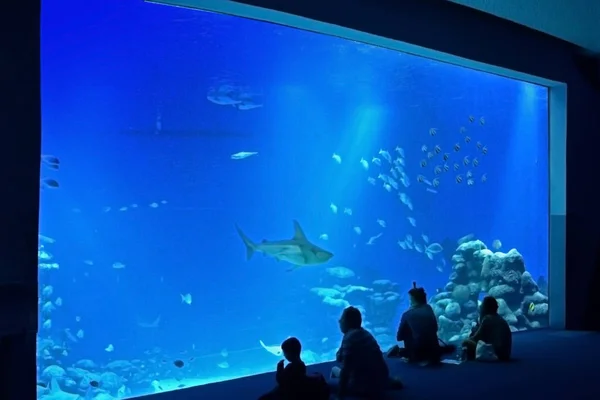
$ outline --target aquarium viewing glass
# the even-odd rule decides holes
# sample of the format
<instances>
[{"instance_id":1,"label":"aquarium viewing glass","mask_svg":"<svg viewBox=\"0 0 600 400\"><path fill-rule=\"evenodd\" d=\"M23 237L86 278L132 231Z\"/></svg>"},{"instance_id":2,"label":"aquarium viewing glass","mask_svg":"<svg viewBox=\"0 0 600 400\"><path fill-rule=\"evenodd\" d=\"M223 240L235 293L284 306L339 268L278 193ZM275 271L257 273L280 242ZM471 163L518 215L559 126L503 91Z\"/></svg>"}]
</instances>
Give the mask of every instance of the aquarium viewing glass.
<instances>
[{"instance_id":1,"label":"aquarium viewing glass","mask_svg":"<svg viewBox=\"0 0 600 400\"><path fill-rule=\"evenodd\" d=\"M138 2L51 0L43 3L42 60L43 137L39 257L38 398L53 399L60 392L89 396L128 397L211 383L274 370L281 357L280 343L291 335L301 339L305 363L332 361L341 339L337 321L342 310L351 304L360 308L366 325L384 349L393 345L400 315L408 306L407 291L414 281L425 289L439 320L439 337L456 344L466 337L477 318L478 303L486 294L500 299L500 311L515 332L548 325L548 173L549 90L545 87L339 38L232 16Z\"/></svg>"}]
</instances>

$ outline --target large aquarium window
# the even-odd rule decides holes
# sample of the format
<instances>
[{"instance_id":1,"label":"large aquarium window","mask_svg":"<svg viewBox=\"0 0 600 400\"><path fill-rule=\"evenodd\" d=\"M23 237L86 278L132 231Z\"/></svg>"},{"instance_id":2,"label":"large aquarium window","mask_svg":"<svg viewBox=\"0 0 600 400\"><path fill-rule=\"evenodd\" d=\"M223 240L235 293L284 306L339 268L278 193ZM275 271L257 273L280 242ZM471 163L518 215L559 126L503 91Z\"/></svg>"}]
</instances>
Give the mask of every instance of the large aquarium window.
<instances>
[{"instance_id":1,"label":"large aquarium window","mask_svg":"<svg viewBox=\"0 0 600 400\"><path fill-rule=\"evenodd\" d=\"M410 306L407 292L414 283L424 288L439 320L439 338L456 344L468 336L478 317L478 305L484 296L494 296L514 332L549 326L549 88L328 35L222 14L136 2L51 0L43 2L43 141L39 257L38 398L128 398L273 371L282 354L280 343L291 335L300 339L305 363L332 361L341 340L337 319L346 306L357 306L383 350L394 345L400 314Z\"/></svg>"}]
</instances>

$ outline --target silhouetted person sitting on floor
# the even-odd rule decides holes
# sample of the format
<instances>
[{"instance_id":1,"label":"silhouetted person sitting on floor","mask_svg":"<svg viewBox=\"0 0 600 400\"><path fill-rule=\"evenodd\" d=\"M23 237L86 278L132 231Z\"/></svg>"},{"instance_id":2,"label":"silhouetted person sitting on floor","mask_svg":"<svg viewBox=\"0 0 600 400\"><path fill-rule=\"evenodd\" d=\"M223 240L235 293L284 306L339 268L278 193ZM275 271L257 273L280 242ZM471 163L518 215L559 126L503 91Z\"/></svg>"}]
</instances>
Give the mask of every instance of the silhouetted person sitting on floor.
<instances>
[{"instance_id":1,"label":"silhouetted person sitting on floor","mask_svg":"<svg viewBox=\"0 0 600 400\"><path fill-rule=\"evenodd\" d=\"M450 353L455 350L455 346L440 346L437 334L438 328L437 320L433 310L427 302L427 295L423 288L418 288L413 281L413 288L408 292L410 301L410 308L402 315L396 338L398 342L403 342L404 347L395 346L387 352L389 357L400 357L407 358L409 362L428 363L439 363L442 354L446 353Z\"/></svg>"},{"instance_id":2,"label":"silhouetted person sitting on floor","mask_svg":"<svg viewBox=\"0 0 600 400\"><path fill-rule=\"evenodd\" d=\"M281 348L284 356L288 363L284 368L284 360L278 361L276 375L277 387L270 392L260 397L260 400L324 400L329 398L329 388L324 378L319 374L307 376L307 371L305 363L301 359L301 343L296 337L290 337L282 343Z\"/></svg>"},{"instance_id":3,"label":"silhouetted person sitting on floor","mask_svg":"<svg viewBox=\"0 0 600 400\"><path fill-rule=\"evenodd\" d=\"M468 360L475 360L478 342L482 341L486 344L492 346L494 353L498 360L502 361L506 361L510 359L512 348L512 333L508 324L498 313L498 303L494 297L486 296L483 300L480 309L480 313L479 324L474 328L471 336L463 342L463 349L464 357Z\"/></svg>"},{"instance_id":4,"label":"silhouetted person sitting on floor","mask_svg":"<svg viewBox=\"0 0 600 400\"><path fill-rule=\"evenodd\" d=\"M402 389L402 383L398 380L390 379L389 370L380 347L373 335L362 327L362 317L360 311L354 307L347 307L343 312L339 322L340 330L344 334L341 346L336 355L336 360L340 363L340 367L333 367L330 377L338 379L338 400L347 397L359 397L374 400L381 398L387 390Z\"/></svg>"}]
</instances>

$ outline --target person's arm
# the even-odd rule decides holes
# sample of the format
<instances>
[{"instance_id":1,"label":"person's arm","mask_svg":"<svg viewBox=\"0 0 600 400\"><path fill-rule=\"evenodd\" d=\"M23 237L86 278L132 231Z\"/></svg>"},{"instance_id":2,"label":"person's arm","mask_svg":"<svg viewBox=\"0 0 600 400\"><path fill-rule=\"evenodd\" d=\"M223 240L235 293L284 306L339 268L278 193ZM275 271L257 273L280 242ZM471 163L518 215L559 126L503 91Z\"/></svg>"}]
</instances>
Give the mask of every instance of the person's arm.
<instances>
[{"instance_id":1,"label":"person's arm","mask_svg":"<svg viewBox=\"0 0 600 400\"><path fill-rule=\"evenodd\" d=\"M479 326L479 327L475 333L470 339L471 340L476 343L481 340L485 341L486 336L487 338L487 332L489 328L490 321L489 319L484 317L481 322Z\"/></svg>"},{"instance_id":2,"label":"person's arm","mask_svg":"<svg viewBox=\"0 0 600 400\"><path fill-rule=\"evenodd\" d=\"M341 368L339 379L339 389L338 396L341 400L343 397L347 395L350 373L355 367L355 355L350 341L345 336L339 351L340 357L343 361L343 364Z\"/></svg>"},{"instance_id":3,"label":"person's arm","mask_svg":"<svg viewBox=\"0 0 600 400\"><path fill-rule=\"evenodd\" d=\"M436 332L439 330L439 327L437 318L433 309L431 306L429 306L431 310L433 316L434 324Z\"/></svg>"},{"instance_id":4,"label":"person's arm","mask_svg":"<svg viewBox=\"0 0 600 400\"><path fill-rule=\"evenodd\" d=\"M341 346L336 353L336 361L339 363L343 363L343 359L342 348Z\"/></svg>"},{"instance_id":5,"label":"person's arm","mask_svg":"<svg viewBox=\"0 0 600 400\"><path fill-rule=\"evenodd\" d=\"M279 385L281 385L284 380L285 371L284 366L284 361L282 360L280 361L279 361L277 365L276 380Z\"/></svg>"},{"instance_id":6,"label":"person's arm","mask_svg":"<svg viewBox=\"0 0 600 400\"><path fill-rule=\"evenodd\" d=\"M408 328L409 328L408 323L407 312L403 313L401 319L397 332L396 340L398 341L402 341L405 339L405 335Z\"/></svg>"}]
</instances>

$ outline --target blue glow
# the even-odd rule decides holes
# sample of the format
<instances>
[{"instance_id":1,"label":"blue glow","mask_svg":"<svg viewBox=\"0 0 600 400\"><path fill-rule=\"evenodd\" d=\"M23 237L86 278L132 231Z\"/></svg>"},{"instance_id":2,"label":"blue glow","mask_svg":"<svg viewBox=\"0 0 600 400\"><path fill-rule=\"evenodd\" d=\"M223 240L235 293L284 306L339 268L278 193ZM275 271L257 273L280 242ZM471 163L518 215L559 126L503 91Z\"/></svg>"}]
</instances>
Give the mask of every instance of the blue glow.
<instances>
[{"instance_id":1,"label":"blue glow","mask_svg":"<svg viewBox=\"0 0 600 400\"><path fill-rule=\"evenodd\" d=\"M60 168L47 160L42 164L43 178L57 180L61 188L43 187L40 232L46 238L40 249L40 330L38 348L39 380L59 390L88 397L102 392L127 397L215 382L273 370L279 358L274 350L288 335L300 338L307 364L332 360L341 339L336 322L344 304L363 306L369 326L383 348L392 345L399 316L409 304L405 294L414 279L427 290L439 316L468 289L461 301L461 319L475 320L475 301L504 283L519 292L521 276L510 274L489 276L479 292L480 275L465 277L460 285L453 283L461 267L483 270L483 265L453 257L458 240L468 234L504 252L517 248L534 280L548 272L548 92L546 88L340 39L234 17L131 1L95 1L51 0L43 2L43 154L60 157ZM289 272L290 263L257 253L247 262L244 245L235 228L236 223L251 241L292 239L296 219L310 241L335 255L326 265L306 266ZM507 297L520 330L528 326L526 298ZM460 340L468 328L439 332L445 341ZM443 251L419 252L426 240L443 245ZM544 317L529 316L534 327L548 324ZM49 400L55 395L40 385L39 398ZM259 152L241 160L230 157L240 152ZM345 271L350 269L351 277L333 276Z\"/></svg>"}]
</instances>

